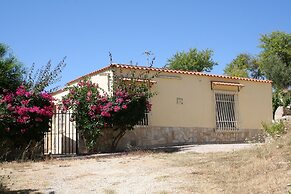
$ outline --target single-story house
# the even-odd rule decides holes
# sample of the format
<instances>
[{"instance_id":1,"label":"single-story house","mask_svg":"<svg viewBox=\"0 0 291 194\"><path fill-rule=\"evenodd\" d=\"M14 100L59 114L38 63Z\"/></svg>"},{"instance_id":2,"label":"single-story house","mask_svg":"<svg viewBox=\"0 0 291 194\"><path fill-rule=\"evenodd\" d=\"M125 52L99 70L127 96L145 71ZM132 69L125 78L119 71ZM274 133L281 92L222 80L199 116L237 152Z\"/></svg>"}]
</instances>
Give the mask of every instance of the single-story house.
<instances>
[{"instance_id":1,"label":"single-story house","mask_svg":"<svg viewBox=\"0 0 291 194\"><path fill-rule=\"evenodd\" d=\"M119 64L113 64L78 78L68 83L68 85L72 85L87 77L104 89L105 92L109 92L112 85L112 76L114 72L120 72L125 78L128 73L133 70L137 72L142 71L147 71L152 74L156 73L151 89L158 94L151 98L152 110L148 114L145 121L134 130L127 133L123 138L119 144L119 148L134 147L146 147L198 143L219 143L242 142L255 136L261 132L263 122L268 123L272 122L272 82L269 80L261 80L246 78L187 71L175 70ZM59 99L66 94L66 91L60 90L52 94L55 98Z\"/></svg>"}]
</instances>

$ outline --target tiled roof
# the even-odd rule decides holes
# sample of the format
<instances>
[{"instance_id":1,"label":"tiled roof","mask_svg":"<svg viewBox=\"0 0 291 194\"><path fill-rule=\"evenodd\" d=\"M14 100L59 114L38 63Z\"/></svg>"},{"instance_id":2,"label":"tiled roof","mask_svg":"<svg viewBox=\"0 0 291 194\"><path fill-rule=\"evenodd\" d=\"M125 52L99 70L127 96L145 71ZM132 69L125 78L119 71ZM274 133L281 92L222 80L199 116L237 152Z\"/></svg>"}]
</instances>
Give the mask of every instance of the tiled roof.
<instances>
[{"instance_id":1,"label":"tiled roof","mask_svg":"<svg viewBox=\"0 0 291 194\"><path fill-rule=\"evenodd\" d=\"M149 81L151 83L156 83L156 81L152 80L138 79L133 79L134 80L132 81L143 82L148 82ZM122 80L127 81L131 81L132 79L130 78L122 78Z\"/></svg>"},{"instance_id":2,"label":"tiled roof","mask_svg":"<svg viewBox=\"0 0 291 194\"><path fill-rule=\"evenodd\" d=\"M221 75L210 74L201 72L185 71L179 70L175 70L163 68L145 67L141 66L137 66L120 64L113 64L112 67L115 67L129 69L142 70L146 70L162 72L169 73L184 74L202 76L213 77L230 79L237 80L249 81L258 82L268 83L272 83L272 81L270 80L261 80L249 78L237 77Z\"/></svg>"},{"instance_id":3,"label":"tiled roof","mask_svg":"<svg viewBox=\"0 0 291 194\"><path fill-rule=\"evenodd\" d=\"M67 83L67 85L71 85L73 83L81 80L85 78L86 77L94 76L95 75L99 73L107 70L111 68L113 65L109 65L105 67L100 69L87 74L71 81Z\"/></svg>"},{"instance_id":4,"label":"tiled roof","mask_svg":"<svg viewBox=\"0 0 291 194\"><path fill-rule=\"evenodd\" d=\"M237 77L221 75L210 74L201 72L185 71L179 70L175 70L164 68L159 68L140 66L131 65L121 64L112 64L105 67L80 77L71 81L66 84L69 85L70 85L85 78L86 77L94 76L95 75L102 72L115 67L118 68L126 69L141 70L146 70L160 72L169 73L180 74L193 75L210 77L221 78L236 80L250 81L255 82L268 83L272 83L272 81L270 80L261 80L249 78ZM63 91L62 89L52 93L54 95Z\"/></svg>"}]
</instances>

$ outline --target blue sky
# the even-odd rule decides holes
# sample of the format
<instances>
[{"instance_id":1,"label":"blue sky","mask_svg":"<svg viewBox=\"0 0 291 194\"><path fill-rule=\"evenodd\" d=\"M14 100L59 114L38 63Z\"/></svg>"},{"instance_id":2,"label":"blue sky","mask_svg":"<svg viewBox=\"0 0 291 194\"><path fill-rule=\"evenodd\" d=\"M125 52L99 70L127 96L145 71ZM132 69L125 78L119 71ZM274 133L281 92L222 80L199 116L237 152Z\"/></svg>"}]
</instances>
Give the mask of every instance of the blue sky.
<instances>
[{"instance_id":1,"label":"blue sky","mask_svg":"<svg viewBox=\"0 0 291 194\"><path fill-rule=\"evenodd\" d=\"M88 0L52 0L48 1L28 0L24 1L8 0L1 0L0 4L1 16L0 41L10 46L16 56L28 67L34 62L39 67L46 64L50 58L55 65L65 56L67 65L62 75L62 80L58 85L63 85L73 79L107 65L109 61L108 52L112 52L114 63L129 63L129 61L137 62L141 65L146 65L146 57L142 54L145 50L154 52L156 59L155 66L160 67L164 66L169 58L178 51L187 50L191 48L204 49L208 48L214 51L214 59L219 65L214 68L212 73L223 74L224 66L241 53L259 54L260 50L258 46L260 35L279 30L291 33L291 1L287 0L235 0L222 0L218 1L212 0L149 0L145 1L123 0L92 1Z\"/></svg>"}]
</instances>

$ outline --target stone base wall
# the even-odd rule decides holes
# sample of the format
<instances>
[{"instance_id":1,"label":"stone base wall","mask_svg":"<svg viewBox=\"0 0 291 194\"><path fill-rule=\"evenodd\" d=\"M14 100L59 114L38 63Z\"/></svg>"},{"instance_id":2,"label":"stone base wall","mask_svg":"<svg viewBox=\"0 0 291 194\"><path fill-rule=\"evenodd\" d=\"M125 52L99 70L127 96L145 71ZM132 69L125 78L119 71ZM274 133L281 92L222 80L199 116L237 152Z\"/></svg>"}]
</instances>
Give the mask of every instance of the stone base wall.
<instances>
[{"instance_id":1,"label":"stone base wall","mask_svg":"<svg viewBox=\"0 0 291 194\"><path fill-rule=\"evenodd\" d=\"M201 128L195 127L191 128L181 127L167 127L145 126L137 126L134 130L127 133L121 140L118 147L121 150L133 148L148 148L157 146L176 145L190 144L194 143L198 144L209 143L241 143L254 138L258 136L263 133L261 129L240 129L236 131L218 131L212 128Z\"/></svg>"},{"instance_id":2,"label":"stone base wall","mask_svg":"<svg viewBox=\"0 0 291 194\"><path fill-rule=\"evenodd\" d=\"M195 144L214 143L240 143L258 136L262 134L262 130L258 129L242 129L235 131L217 131L212 128L201 128L195 127L191 128L183 127L168 127L146 126L136 126L134 130L128 131L125 135L120 141L118 145L118 150L127 150L141 148L148 148L160 146L175 145ZM110 151L113 134L113 130L109 129L108 130L104 130L102 135L99 140L96 149L101 152L106 152ZM86 149L79 149L79 153L86 153Z\"/></svg>"}]
</instances>

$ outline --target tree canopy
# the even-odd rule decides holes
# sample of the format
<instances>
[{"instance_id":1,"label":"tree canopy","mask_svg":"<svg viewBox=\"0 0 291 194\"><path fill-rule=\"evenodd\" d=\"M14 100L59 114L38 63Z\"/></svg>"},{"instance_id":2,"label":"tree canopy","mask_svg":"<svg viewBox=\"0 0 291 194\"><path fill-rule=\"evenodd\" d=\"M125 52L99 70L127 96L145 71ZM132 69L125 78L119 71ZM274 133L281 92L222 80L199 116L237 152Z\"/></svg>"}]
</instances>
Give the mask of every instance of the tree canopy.
<instances>
[{"instance_id":1,"label":"tree canopy","mask_svg":"<svg viewBox=\"0 0 291 194\"><path fill-rule=\"evenodd\" d=\"M273 86L277 88L288 89L291 85L291 34L283 32L276 31L269 34L262 35L260 41L261 42L260 46L263 50L261 51L260 56L261 68L265 75L267 79L273 80Z\"/></svg>"},{"instance_id":2,"label":"tree canopy","mask_svg":"<svg viewBox=\"0 0 291 194\"><path fill-rule=\"evenodd\" d=\"M23 78L24 69L22 68L22 64L12 55L13 54L8 52L8 47L0 42L0 94L3 93L4 88L5 89L11 91L16 89L21 83Z\"/></svg>"},{"instance_id":3,"label":"tree canopy","mask_svg":"<svg viewBox=\"0 0 291 194\"><path fill-rule=\"evenodd\" d=\"M201 72L203 71L208 72L212 70L214 65L218 64L212 59L213 55L213 51L209 49L203 50L200 51L195 48L191 48L188 52L183 51L181 52L177 52L172 58L168 59L168 62L166 66L167 68L172 69L178 70L193 71Z\"/></svg>"},{"instance_id":4,"label":"tree canopy","mask_svg":"<svg viewBox=\"0 0 291 194\"><path fill-rule=\"evenodd\" d=\"M51 61L50 61L45 65L35 71L34 70L35 65L33 64L29 71L25 75L25 85L31 90L36 92L40 92L46 90L50 87L52 88L48 91L51 92L58 90L58 86L52 87L56 83L61 79L61 74L63 69L66 65L65 61L66 57L64 57L53 69L52 66Z\"/></svg>"},{"instance_id":5,"label":"tree canopy","mask_svg":"<svg viewBox=\"0 0 291 194\"><path fill-rule=\"evenodd\" d=\"M227 64L225 70L224 68L224 73L225 75L241 77L245 77L258 79L263 78L263 75L260 68L259 67L259 60L249 54L240 54L234 59L233 59L231 63Z\"/></svg>"}]
</instances>

